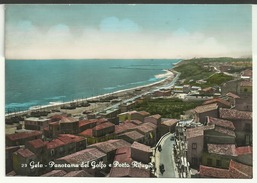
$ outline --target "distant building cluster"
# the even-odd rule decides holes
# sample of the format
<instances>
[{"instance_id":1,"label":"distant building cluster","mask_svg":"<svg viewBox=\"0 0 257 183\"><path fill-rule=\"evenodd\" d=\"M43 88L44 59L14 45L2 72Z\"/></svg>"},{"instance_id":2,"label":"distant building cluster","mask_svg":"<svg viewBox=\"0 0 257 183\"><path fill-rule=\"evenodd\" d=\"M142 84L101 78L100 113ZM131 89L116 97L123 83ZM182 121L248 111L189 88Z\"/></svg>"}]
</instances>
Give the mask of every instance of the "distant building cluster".
<instances>
[{"instance_id":1,"label":"distant building cluster","mask_svg":"<svg viewBox=\"0 0 257 183\"><path fill-rule=\"evenodd\" d=\"M216 178L252 178L253 174L252 165L253 161L252 156L252 130L252 87L251 74L247 77L242 77L241 79L229 81L221 86L222 95L219 97L204 101L202 105L195 108L194 111L194 123L189 124L182 121L180 121L176 127L177 140L177 147L182 146L181 144L186 143L185 147L183 151L191 168L196 169L198 172L191 177Z\"/></svg>"}]
</instances>

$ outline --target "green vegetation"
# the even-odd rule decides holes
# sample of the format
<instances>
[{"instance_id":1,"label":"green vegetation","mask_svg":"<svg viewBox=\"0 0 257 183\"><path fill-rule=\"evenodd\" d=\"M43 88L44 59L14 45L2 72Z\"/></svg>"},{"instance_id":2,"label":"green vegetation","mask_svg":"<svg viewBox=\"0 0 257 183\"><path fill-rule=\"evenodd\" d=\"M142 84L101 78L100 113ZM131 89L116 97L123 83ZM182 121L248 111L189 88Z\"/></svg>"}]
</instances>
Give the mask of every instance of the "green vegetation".
<instances>
[{"instance_id":1,"label":"green vegetation","mask_svg":"<svg viewBox=\"0 0 257 183\"><path fill-rule=\"evenodd\" d=\"M220 74L215 74L215 72L214 67L218 68L222 65L227 65L231 66L231 70L228 72L232 73L244 70L247 68L251 68L252 64L252 58L235 58L223 57L219 58L195 58L187 60L184 60L175 67L173 69L181 73L180 78L181 80L185 80L183 84L189 84L197 86L201 86L203 88L222 84L222 83L233 79L233 77L224 74L218 73ZM199 80L204 80L208 82L204 84L197 84L196 81ZM191 79L193 82L189 83Z\"/></svg>"},{"instance_id":2,"label":"green vegetation","mask_svg":"<svg viewBox=\"0 0 257 183\"><path fill-rule=\"evenodd\" d=\"M135 106L134 110L141 111L143 110L148 112L153 115L154 114L159 114L164 118L180 118L180 115L184 114L185 111L192 109L200 105L201 105L202 102L201 101L195 102L197 101L188 102L190 101L185 102L180 99L174 98L170 99L153 99L145 101L142 103Z\"/></svg>"},{"instance_id":3,"label":"green vegetation","mask_svg":"<svg viewBox=\"0 0 257 183\"><path fill-rule=\"evenodd\" d=\"M231 76L226 75L222 73L217 73L213 75L206 80L208 82L205 84L216 85L220 85L225 82L233 79L233 77Z\"/></svg>"},{"instance_id":4,"label":"green vegetation","mask_svg":"<svg viewBox=\"0 0 257 183\"><path fill-rule=\"evenodd\" d=\"M178 66L173 69L179 72L181 72L180 79L185 79L189 80L193 79L194 80L198 80L209 77L210 75L214 73L214 71L210 71L210 70L201 66L201 64L198 64L194 62L190 62L186 61L185 63Z\"/></svg>"},{"instance_id":5,"label":"green vegetation","mask_svg":"<svg viewBox=\"0 0 257 183\"><path fill-rule=\"evenodd\" d=\"M203 84L200 84L194 83L195 86L199 86L203 88L211 87L215 86L219 86L223 83L229 81L233 79L233 77L231 76L226 75L222 73L217 73L212 75L207 79L206 80L207 82Z\"/></svg>"},{"instance_id":6,"label":"green vegetation","mask_svg":"<svg viewBox=\"0 0 257 183\"><path fill-rule=\"evenodd\" d=\"M225 57L221 57L219 58L196 58L185 60L186 61L199 63L206 62L251 62L252 60L252 58L237 58Z\"/></svg>"}]
</instances>

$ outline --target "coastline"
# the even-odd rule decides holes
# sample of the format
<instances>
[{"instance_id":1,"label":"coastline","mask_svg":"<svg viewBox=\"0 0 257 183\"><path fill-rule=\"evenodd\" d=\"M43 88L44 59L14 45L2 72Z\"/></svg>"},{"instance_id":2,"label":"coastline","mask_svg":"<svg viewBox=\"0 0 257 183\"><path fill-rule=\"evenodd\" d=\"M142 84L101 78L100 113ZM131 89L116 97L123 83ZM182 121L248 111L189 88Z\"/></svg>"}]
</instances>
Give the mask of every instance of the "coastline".
<instances>
[{"instance_id":1,"label":"coastline","mask_svg":"<svg viewBox=\"0 0 257 183\"><path fill-rule=\"evenodd\" d=\"M123 101L125 99L123 98L129 94L127 93L136 92L136 90L146 90L146 91L158 86L159 85L164 85L166 82L171 83L177 74L178 73L172 69L174 68L172 68L168 70L163 70L167 72L165 73L156 75L156 78L163 78L162 80L152 83L135 87L121 90L91 97L86 98L82 99L77 99L70 101L66 102L62 102L54 103L46 105L38 106L34 106L33 109L30 109L22 111L6 114L5 115L6 118L10 118L12 117L25 115L30 113L34 111L47 110L55 109L59 107L76 103L81 103L86 102L90 100L100 100L106 98L104 97L114 96L112 97L122 98Z\"/></svg>"}]
</instances>

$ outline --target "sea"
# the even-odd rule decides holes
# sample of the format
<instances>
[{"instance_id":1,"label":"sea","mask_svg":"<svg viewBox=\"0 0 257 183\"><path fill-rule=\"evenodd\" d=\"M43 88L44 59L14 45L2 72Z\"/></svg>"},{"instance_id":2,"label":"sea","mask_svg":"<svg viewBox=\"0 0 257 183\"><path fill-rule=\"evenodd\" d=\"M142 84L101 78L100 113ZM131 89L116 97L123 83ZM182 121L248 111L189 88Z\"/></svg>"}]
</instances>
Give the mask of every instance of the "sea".
<instances>
[{"instance_id":1,"label":"sea","mask_svg":"<svg viewBox=\"0 0 257 183\"><path fill-rule=\"evenodd\" d=\"M5 60L5 111L6 113L26 110L34 106L48 105L51 102L64 102L91 97L126 89L149 84L162 80L166 72L165 70L172 68L181 59L107 59L87 59L83 60Z\"/></svg>"}]
</instances>

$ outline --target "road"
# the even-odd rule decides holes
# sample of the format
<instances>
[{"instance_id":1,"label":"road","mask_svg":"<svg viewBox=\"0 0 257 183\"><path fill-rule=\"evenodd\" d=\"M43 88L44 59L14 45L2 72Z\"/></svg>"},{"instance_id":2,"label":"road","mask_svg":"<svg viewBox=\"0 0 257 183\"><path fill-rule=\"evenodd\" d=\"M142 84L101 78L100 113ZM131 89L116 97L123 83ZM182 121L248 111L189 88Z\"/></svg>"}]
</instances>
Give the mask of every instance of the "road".
<instances>
[{"instance_id":1,"label":"road","mask_svg":"<svg viewBox=\"0 0 257 183\"><path fill-rule=\"evenodd\" d=\"M223 72L223 74L234 77L238 77L237 76L236 74L229 73L227 72ZM215 71L216 69L217 73L221 73L221 71L215 67L214 68ZM214 74L215 74L215 73L214 72Z\"/></svg>"},{"instance_id":2,"label":"road","mask_svg":"<svg viewBox=\"0 0 257 183\"><path fill-rule=\"evenodd\" d=\"M168 134L162 139L161 139L157 145L157 146L160 144L162 148L163 149L159 152L157 147L155 153L155 156L154 158L156 170L155 175L159 178L177 178L179 177L176 170L175 169L175 164L173 156L173 144L175 144L175 142L174 140L170 140L173 134ZM160 165L163 164L164 166L164 170L163 175L160 170Z\"/></svg>"},{"instance_id":3,"label":"road","mask_svg":"<svg viewBox=\"0 0 257 183\"><path fill-rule=\"evenodd\" d=\"M179 78L179 76L182 74L179 72L178 71L175 77L176 78L173 78L172 82L169 83L161 87L160 89L168 89L172 87L177 81Z\"/></svg>"}]
</instances>

